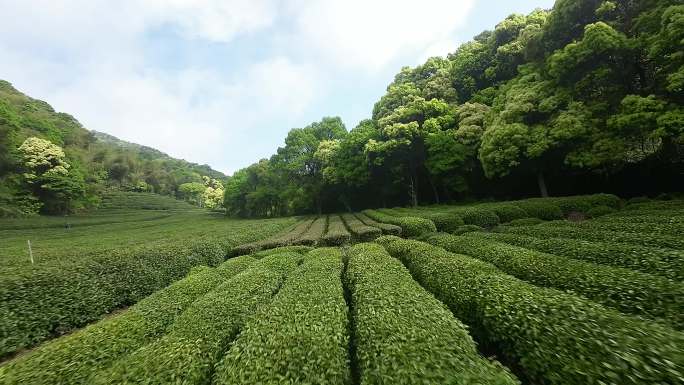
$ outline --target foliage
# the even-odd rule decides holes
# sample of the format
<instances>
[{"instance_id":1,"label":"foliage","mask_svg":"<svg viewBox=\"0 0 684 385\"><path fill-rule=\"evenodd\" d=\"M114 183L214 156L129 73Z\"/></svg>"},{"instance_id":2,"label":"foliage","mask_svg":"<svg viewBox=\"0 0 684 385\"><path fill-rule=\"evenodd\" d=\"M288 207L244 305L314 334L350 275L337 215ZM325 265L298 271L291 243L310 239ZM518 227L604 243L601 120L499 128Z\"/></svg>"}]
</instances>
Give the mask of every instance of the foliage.
<instances>
[{"instance_id":1,"label":"foliage","mask_svg":"<svg viewBox=\"0 0 684 385\"><path fill-rule=\"evenodd\" d=\"M142 216L100 214L97 221L66 229L63 221L56 227L39 226L35 229L2 230L3 247L0 252L3 267L0 276L0 355L4 356L87 324L116 309L131 305L157 290L184 276L192 267L200 265L216 265L224 260L230 249L236 245L257 240L279 231L293 222L290 218L262 222L244 221L208 217L203 213L194 211L172 215L149 212ZM27 239L31 240L35 264L31 264L27 255ZM50 218L37 218L51 224L57 224ZM28 218L29 223L36 223L36 219Z\"/></svg>"},{"instance_id":2,"label":"foliage","mask_svg":"<svg viewBox=\"0 0 684 385\"><path fill-rule=\"evenodd\" d=\"M471 334L480 344L497 351L501 360L516 362L524 379L532 383L561 384L583 384L598 382L613 385L675 383L684 375L678 363L684 335L672 329L625 315L582 298L556 290L538 287L503 273L491 264L458 254L449 253L438 247L419 242L390 237L382 237L377 240L394 256L402 260L417 281L451 309L457 317L469 325Z\"/></svg>"},{"instance_id":3,"label":"foliage","mask_svg":"<svg viewBox=\"0 0 684 385\"><path fill-rule=\"evenodd\" d=\"M603 206L598 206L591 208L586 212L589 217L592 218L596 218L605 215L610 214L615 212L615 209L611 208L612 207L605 206L601 205Z\"/></svg>"},{"instance_id":4,"label":"foliage","mask_svg":"<svg viewBox=\"0 0 684 385\"><path fill-rule=\"evenodd\" d=\"M351 240L351 234L347 229L342 219L339 215L332 215L328 217L328 221L327 230L325 234L321 240L322 244L330 246L340 246L349 243Z\"/></svg>"},{"instance_id":5,"label":"foliage","mask_svg":"<svg viewBox=\"0 0 684 385\"><path fill-rule=\"evenodd\" d=\"M481 208L474 207L469 209L464 210L461 214L464 222L466 224L479 226L485 228L490 228L499 224L500 220L497 214L492 210Z\"/></svg>"},{"instance_id":6,"label":"foliage","mask_svg":"<svg viewBox=\"0 0 684 385\"><path fill-rule=\"evenodd\" d=\"M423 218L407 216L398 217L394 217L390 215L384 214L376 210L366 210L362 213L374 220L379 222L392 224L401 227L401 234L410 237L419 235L426 232L433 232L437 230L435 224L431 220Z\"/></svg>"},{"instance_id":7,"label":"foliage","mask_svg":"<svg viewBox=\"0 0 684 385\"><path fill-rule=\"evenodd\" d=\"M495 233L491 232L476 235L483 238L506 243L549 254L605 265L625 268L672 279L681 282L684 278L684 264L680 261L684 260L684 253L670 250L609 242L590 242L581 240L546 237L536 237L506 233Z\"/></svg>"},{"instance_id":8,"label":"foliage","mask_svg":"<svg viewBox=\"0 0 684 385\"><path fill-rule=\"evenodd\" d=\"M224 280L228 279L249 267L255 260L250 257L240 257L225 262L217 268L200 267L192 269L188 276L145 298L124 312L69 335L49 342L11 362L4 367L0 376L5 384L88 384L93 373L105 369L123 355L128 354L162 336L175 319L196 300L215 288Z\"/></svg>"},{"instance_id":9,"label":"foliage","mask_svg":"<svg viewBox=\"0 0 684 385\"><path fill-rule=\"evenodd\" d=\"M390 235L394 235L399 236L402 232L402 228L399 226L391 224L378 222L372 219L366 215L362 213L355 213L356 218L366 225L378 228L382 231L383 234Z\"/></svg>"},{"instance_id":10,"label":"foliage","mask_svg":"<svg viewBox=\"0 0 684 385\"><path fill-rule=\"evenodd\" d=\"M210 382L213 365L221 356L226 345L236 338L240 330L250 316L267 306L286 278L297 266L302 256L296 253L269 256L254 263L243 272L224 282L215 289L197 300L177 318L162 337L121 358L110 367L95 374L91 383L96 384L127 384L136 383L142 379L148 384L166 384L170 383L199 384Z\"/></svg>"},{"instance_id":11,"label":"foliage","mask_svg":"<svg viewBox=\"0 0 684 385\"><path fill-rule=\"evenodd\" d=\"M477 225L472 224L468 224L468 225L459 226L452 231L451 234L457 235L461 235L466 233L475 232L482 232L486 229L482 227Z\"/></svg>"},{"instance_id":12,"label":"foliage","mask_svg":"<svg viewBox=\"0 0 684 385\"><path fill-rule=\"evenodd\" d=\"M643 273L617 267L597 265L555 255L551 255L478 237L459 237L448 235L439 235L429 239L428 242L444 248L448 251L471 256L493 264L503 271L514 276L537 285L556 288L582 295L604 305L617 309L623 312L636 314L656 319L661 319L679 329L684 325L684 320L680 311L683 305L684 285L678 284L666 279Z\"/></svg>"},{"instance_id":13,"label":"foliage","mask_svg":"<svg viewBox=\"0 0 684 385\"><path fill-rule=\"evenodd\" d=\"M350 292L352 315L354 322L354 341L361 378L359 383L370 384L392 383L397 384L470 382L481 382L491 384L514 384L518 381L497 363L493 363L480 356L465 326L453 316L447 308L413 280L410 274L398 260L391 258L381 246L374 244L358 244L349 251L348 266L343 278Z\"/></svg>"},{"instance_id":14,"label":"foliage","mask_svg":"<svg viewBox=\"0 0 684 385\"><path fill-rule=\"evenodd\" d=\"M349 384L351 377L349 358L348 311L341 280L343 265L340 251L336 249L317 249L305 255L303 264L289 274L288 279L269 305L265 307L249 322L225 355L216 366L213 382L217 384L279 383L294 384L304 381L317 384Z\"/></svg>"},{"instance_id":15,"label":"foliage","mask_svg":"<svg viewBox=\"0 0 684 385\"><path fill-rule=\"evenodd\" d=\"M353 214L350 213L341 215L342 219L349 230L352 234L355 240L361 242L366 242L371 241L378 237L382 235L382 231L380 228L366 225Z\"/></svg>"}]
</instances>

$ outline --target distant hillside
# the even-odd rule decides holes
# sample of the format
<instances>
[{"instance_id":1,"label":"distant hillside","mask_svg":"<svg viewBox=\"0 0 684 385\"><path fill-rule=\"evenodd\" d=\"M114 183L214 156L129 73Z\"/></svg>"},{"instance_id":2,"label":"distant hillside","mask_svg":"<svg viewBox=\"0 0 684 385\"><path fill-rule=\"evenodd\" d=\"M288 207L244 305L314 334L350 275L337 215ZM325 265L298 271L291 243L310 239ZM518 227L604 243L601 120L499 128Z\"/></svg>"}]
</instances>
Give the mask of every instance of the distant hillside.
<instances>
[{"instance_id":1,"label":"distant hillside","mask_svg":"<svg viewBox=\"0 0 684 385\"><path fill-rule=\"evenodd\" d=\"M14 88L9 82L0 80L0 215L36 212L54 213L98 207L103 190L114 188L125 191L148 192L190 200L203 206L202 198L196 197L209 185L214 193L227 179L226 175L206 165L201 165L174 158L153 148L121 140L109 134L89 130L83 126L71 115L56 111L46 102L29 97Z\"/></svg>"}]
</instances>

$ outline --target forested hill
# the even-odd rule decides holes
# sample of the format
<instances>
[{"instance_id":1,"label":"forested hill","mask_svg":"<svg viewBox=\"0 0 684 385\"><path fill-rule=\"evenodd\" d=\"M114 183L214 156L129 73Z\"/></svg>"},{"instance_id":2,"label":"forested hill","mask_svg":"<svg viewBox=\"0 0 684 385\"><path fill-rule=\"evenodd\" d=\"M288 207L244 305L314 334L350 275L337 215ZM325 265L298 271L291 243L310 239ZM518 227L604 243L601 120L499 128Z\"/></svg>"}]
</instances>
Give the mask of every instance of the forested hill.
<instances>
[{"instance_id":1,"label":"forested hill","mask_svg":"<svg viewBox=\"0 0 684 385\"><path fill-rule=\"evenodd\" d=\"M226 207L229 213L244 216L274 215L396 205L416 204L484 197L502 198L535 195L565 195L603 191L626 196L684 189L684 7L681 0L604 1L600 0L558 0L550 11L538 9L528 15L512 15L460 47L445 58L435 57L414 68L403 68L374 107L370 116L348 132L339 118L327 118L303 128L292 129L276 154L237 172L226 187Z\"/></svg>"},{"instance_id":2,"label":"forested hill","mask_svg":"<svg viewBox=\"0 0 684 385\"><path fill-rule=\"evenodd\" d=\"M17 90L9 82L0 80L0 215L13 215L38 212L49 213L60 213L97 207L104 190L113 188L128 191L150 192L182 198L201 204L213 204L222 200L222 183L226 181L226 176L206 165L200 165L173 158L155 149L123 141L110 135L86 129L71 115L55 111L48 103L28 97ZM204 200L199 194L205 193L210 186L213 199Z\"/></svg>"}]
</instances>

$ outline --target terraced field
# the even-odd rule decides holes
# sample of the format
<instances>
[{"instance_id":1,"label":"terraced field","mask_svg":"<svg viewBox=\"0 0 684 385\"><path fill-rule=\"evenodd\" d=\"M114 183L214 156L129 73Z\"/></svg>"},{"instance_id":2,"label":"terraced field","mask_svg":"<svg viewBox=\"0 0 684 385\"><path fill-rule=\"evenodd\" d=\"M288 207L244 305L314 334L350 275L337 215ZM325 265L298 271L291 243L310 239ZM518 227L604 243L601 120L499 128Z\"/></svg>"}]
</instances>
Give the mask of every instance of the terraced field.
<instances>
[{"instance_id":1,"label":"terraced field","mask_svg":"<svg viewBox=\"0 0 684 385\"><path fill-rule=\"evenodd\" d=\"M3 314L2 329L6 355L59 334L50 322L67 318L51 309L83 309L81 322L71 322L71 328L81 326L120 306L131 306L67 335L52 339L0 365L0 384L660 384L684 384L684 286L683 201L651 201L629 204L612 195L600 195L528 200L470 205L368 210L363 212L257 221L228 220L193 211L151 220L133 215L127 223L133 243L118 254L111 250L124 245L120 239L108 239L102 230L121 225L115 221L66 229L13 230L13 262L6 264L30 286L43 268L46 274L75 274L71 283L91 280L68 291L54 281L42 287L55 293L51 303L31 303L30 296L12 297L9 274L1 284L3 309L23 308L42 314L39 321L18 326L13 310ZM56 247L58 235L67 231L78 253L58 252L29 268L20 256L21 234ZM195 240L204 237L204 246L216 252L196 253L184 242L155 255L174 236ZM98 257L87 253L80 237L92 240L104 237ZM129 257L150 263L117 267ZM88 277L89 271L112 272L113 265L117 274ZM97 304L108 295L127 299ZM94 269L91 259L108 269Z\"/></svg>"}]
</instances>

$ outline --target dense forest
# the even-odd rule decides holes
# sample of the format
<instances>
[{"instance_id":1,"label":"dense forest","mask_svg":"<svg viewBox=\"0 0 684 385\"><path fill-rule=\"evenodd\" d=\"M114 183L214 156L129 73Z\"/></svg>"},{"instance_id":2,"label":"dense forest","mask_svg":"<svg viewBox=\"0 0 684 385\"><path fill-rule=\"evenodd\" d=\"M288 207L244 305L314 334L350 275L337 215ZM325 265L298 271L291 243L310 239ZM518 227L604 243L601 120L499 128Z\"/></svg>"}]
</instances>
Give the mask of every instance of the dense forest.
<instances>
[{"instance_id":1,"label":"dense forest","mask_svg":"<svg viewBox=\"0 0 684 385\"><path fill-rule=\"evenodd\" d=\"M0 80L0 216L11 216L36 213L59 214L97 207L104 191L108 189L157 193L187 200L195 204L214 207L222 203L223 185L227 176L204 165L199 165L173 158L155 149L123 141L106 134L87 130L73 117L65 113L58 113L47 103L24 95L12 87L10 83Z\"/></svg>"},{"instance_id":2,"label":"dense forest","mask_svg":"<svg viewBox=\"0 0 684 385\"><path fill-rule=\"evenodd\" d=\"M373 108L371 117L347 132L340 118L328 117L303 128L292 129L277 153L233 174L226 187L225 206L229 214L248 217L341 210L394 205L413 205L466 199L507 198L534 195L562 195L602 191L618 193L625 196L681 190L684 177L684 6L681 1L668 0L614 1L584 0L558 0L552 10L537 9L528 15L511 15L490 31L484 31L445 58L434 57L414 68L403 68Z\"/></svg>"}]
</instances>

